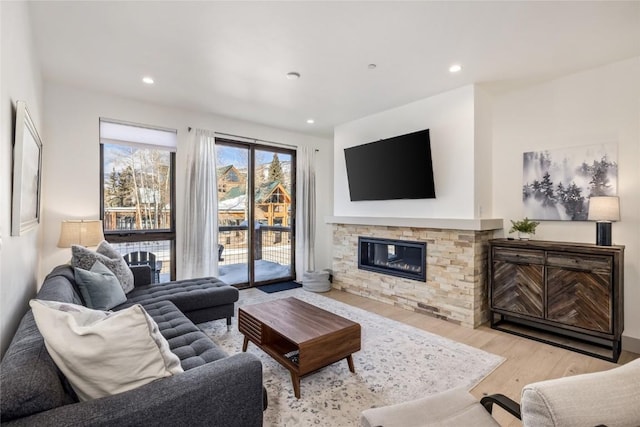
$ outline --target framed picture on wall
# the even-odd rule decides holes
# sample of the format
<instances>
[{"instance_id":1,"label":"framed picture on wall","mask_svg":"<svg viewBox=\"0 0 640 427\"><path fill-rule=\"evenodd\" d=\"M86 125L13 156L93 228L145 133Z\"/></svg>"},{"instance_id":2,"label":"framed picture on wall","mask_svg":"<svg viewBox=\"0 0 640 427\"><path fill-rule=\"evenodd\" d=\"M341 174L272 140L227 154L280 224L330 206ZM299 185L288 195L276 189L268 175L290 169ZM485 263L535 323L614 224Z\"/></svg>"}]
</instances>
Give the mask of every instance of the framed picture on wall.
<instances>
[{"instance_id":1,"label":"framed picture on wall","mask_svg":"<svg viewBox=\"0 0 640 427\"><path fill-rule=\"evenodd\" d=\"M617 177L618 168L616 143L604 143L595 145L523 153L523 178L522 197L525 217L540 220L556 220L583 221L587 220L590 196L613 196L617 194Z\"/></svg>"},{"instance_id":2,"label":"framed picture on wall","mask_svg":"<svg viewBox=\"0 0 640 427\"><path fill-rule=\"evenodd\" d=\"M36 227L40 220L41 171L42 165L42 142L24 101L16 101L16 108L15 137L14 143L13 158L12 218L11 225L11 236L19 236Z\"/></svg>"}]
</instances>

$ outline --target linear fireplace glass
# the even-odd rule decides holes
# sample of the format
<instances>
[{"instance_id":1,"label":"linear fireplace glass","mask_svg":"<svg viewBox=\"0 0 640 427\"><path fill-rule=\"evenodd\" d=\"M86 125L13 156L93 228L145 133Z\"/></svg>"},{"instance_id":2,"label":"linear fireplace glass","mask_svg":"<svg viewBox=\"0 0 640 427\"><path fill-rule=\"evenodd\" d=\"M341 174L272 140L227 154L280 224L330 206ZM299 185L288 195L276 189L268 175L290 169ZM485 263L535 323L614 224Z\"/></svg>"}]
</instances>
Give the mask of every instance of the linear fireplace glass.
<instances>
[{"instance_id":1,"label":"linear fireplace glass","mask_svg":"<svg viewBox=\"0 0 640 427\"><path fill-rule=\"evenodd\" d=\"M363 237L359 237L358 242L358 268L365 270L421 281L426 281L426 242L417 242Z\"/></svg>"}]
</instances>

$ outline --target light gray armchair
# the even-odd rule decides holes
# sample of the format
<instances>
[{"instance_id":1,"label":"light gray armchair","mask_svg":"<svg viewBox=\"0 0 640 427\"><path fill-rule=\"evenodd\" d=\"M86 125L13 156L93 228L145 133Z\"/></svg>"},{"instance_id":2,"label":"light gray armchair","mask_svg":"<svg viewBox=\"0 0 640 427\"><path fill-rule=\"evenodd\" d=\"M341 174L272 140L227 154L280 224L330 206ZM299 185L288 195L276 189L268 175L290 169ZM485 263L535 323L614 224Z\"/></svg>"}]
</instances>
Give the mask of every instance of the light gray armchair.
<instances>
[{"instance_id":1,"label":"light gray armchair","mask_svg":"<svg viewBox=\"0 0 640 427\"><path fill-rule=\"evenodd\" d=\"M460 426L464 425L483 426L500 426L491 415L493 405L497 404L522 421L523 427L577 427L605 425L609 427L640 427L640 359L606 371L579 375L532 383L523 388L520 405L505 396L499 394L483 397L479 402L464 389L457 389L416 400L385 407L367 409L361 413L361 427L395 427Z\"/></svg>"},{"instance_id":2,"label":"light gray armchair","mask_svg":"<svg viewBox=\"0 0 640 427\"><path fill-rule=\"evenodd\" d=\"M640 358L624 365L606 371L560 378L534 383L524 387L521 396L521 418L524 426L590 426L605 425L609 427L620 426L640 426Z\"/></svg>"}]
</instances>

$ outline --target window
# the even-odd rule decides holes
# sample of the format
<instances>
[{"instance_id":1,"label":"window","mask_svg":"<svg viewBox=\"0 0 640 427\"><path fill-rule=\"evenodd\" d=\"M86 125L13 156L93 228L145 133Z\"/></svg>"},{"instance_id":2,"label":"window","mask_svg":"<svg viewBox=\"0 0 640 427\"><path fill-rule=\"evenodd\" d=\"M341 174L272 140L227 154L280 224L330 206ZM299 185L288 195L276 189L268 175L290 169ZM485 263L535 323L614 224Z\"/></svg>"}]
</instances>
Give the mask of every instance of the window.
<instances>
[{"instance_id":1,"label":"window","mask_svg":"<svg viewBox=\"0 0 640 427\"><path fill-rule=\"evenodd\" d=\"M105 238L111 243L124 255L143 252L153 255L154 262L152 268L156 281L167 281L175 278L175 159L176 131L149 127L100 119L101 163L101 209Z\"/></svg>"}]
</instances>

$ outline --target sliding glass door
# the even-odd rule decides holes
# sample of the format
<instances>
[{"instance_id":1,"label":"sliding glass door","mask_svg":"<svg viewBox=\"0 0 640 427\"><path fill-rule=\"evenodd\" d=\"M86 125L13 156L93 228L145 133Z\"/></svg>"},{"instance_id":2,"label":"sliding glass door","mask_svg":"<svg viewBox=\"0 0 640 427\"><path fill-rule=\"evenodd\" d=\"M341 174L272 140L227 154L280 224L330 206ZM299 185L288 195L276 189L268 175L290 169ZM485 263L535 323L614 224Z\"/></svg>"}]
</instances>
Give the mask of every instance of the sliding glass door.
<instances>
[{"instance_id":1,"label":"sliding glass door","mask_svg":"<svg viewBox=\"0 0 640 427\"><path fill-rule=\"evenodd\" d=\"M292 219L293 209L293 183L292 174L294 154L290 152L277 152L261 148L255 150L253 207L256 226L254 235L255 251L254 264L255 282L281 281L293 278L293 223Z\"/></svg>"},{"instance_id":2,"label":"sliding glass door","mask_svg":"<svg viewBox=\"0 0 640 427\"><path fill-rule=\"evenodd\" d=\"M219 263L220 277L225 282L242 287L289 280L295 277L294 267L295 263L294 254L295 240L293 219L295 215L295 151L218 139L216 143L216 154L218 185Z\"/></svg>"},{"instance_id":3,"label":"sliding glass door","mask_svg":"<svg viewBox=\"0 0 640 427\"><path fill-rule=\"evenodd\" d=\"M249 147L238 145L217 144L216 149L217 188L218 198L218 236L219 245L218 252L219 274L220 278L227 283L235 285L249 283L249 267L250 263L249 254L250 240L249 227L249 206L247 202L247 194L249 194L249 180L248 173L249 169L250 153Z\"/></svg>"}]
</instances>

